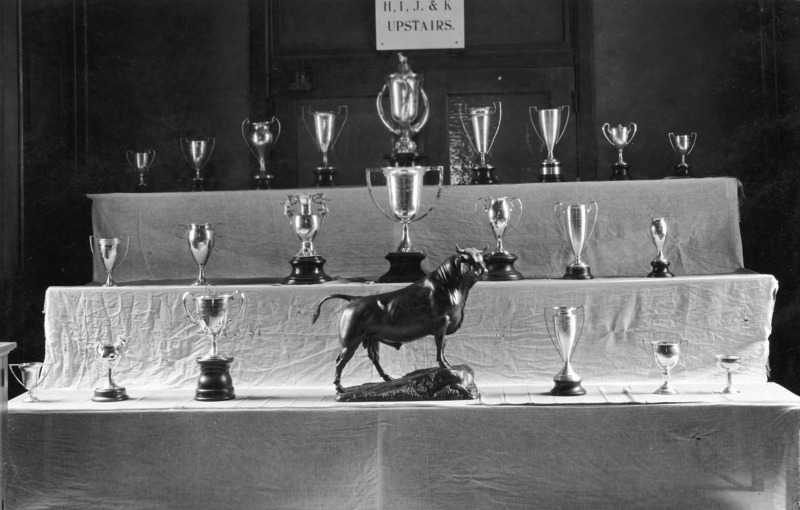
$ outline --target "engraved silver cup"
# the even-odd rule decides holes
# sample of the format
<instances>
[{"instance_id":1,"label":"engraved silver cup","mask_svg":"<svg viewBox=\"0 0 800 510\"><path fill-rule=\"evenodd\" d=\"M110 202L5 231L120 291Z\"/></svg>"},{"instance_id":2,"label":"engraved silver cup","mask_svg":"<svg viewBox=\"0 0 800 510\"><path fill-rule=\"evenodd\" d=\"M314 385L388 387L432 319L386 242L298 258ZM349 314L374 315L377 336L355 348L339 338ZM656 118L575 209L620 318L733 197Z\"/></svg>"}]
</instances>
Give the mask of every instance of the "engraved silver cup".
<instances>
[{"instance_id":1,"label":"engraved silver cup","mask_svg":"<svg viewBox=\"0 0 800 510\"><path fill-rule=\"evenodd\" d=\"M564 364L563 369L554 377L555 387L549 392L553 395L562 396L574 396L586 394L586 390L581 386L582 378L572 369L571 359L581 337L585 315L582 307L574 307L558 306L560 307L545 308L545 320L549 336ZM580 332L577 327L577 312L580 308L582 312L582 318Z\"/></svg>"},{"instance_id":2,"label":"engraved silver cup","mask_svg":"<svg viewBox=\"0 0 800 510\"><path fill-rule=\"evenodd\" d=\"M461 105L462 111L459 117L463 128L473 149L478 155L480 159L480 167L487 167L487 156L491 149L498 133L502 119L502 102L496 102L490 107L480 107L470 108L465 104ZM494 133L490 138L492 119L496 113L498 117ZM464 117L468 115L471 120L472 136L464 121Z\"/></svg>"},{"instance_id":3,"label":"engraved silver cup","mask_svg":"<svg viewBox=\"0 0 800 510\"><path fill-rule=\"evenodd\" d=\"M35 396L34 392L46 377L49 372L51 365L38 362L26 362L28 363L9 364L10 371L14 377L27 391L26 397L23 400L23 402L37 402L40 400Z\"/></svg>"},{"instance_id":4,"label":"engraved silver cup","mask_svg":"<svg viewBox=\"0 0 800 510\"><path fill-rule=\"evenodd\" d=\"M263 122L251 122L248 117L242 122L241 129L243 138L248 147L259 163L259 172L262 176L267 174L266 161L270 152L279 138L281 131L281 124L274 115L269 121ZM276 132L273 132L273 126L277 126Z\"/></svg>"},{"instance_id":5,"label":"engraved silver cup","mask_svg":"<svg viewBox=\"0 0 800 510\"><path fill-rule=\"evenodd\" d=\"M670 143L673 149L681 158L680 165L686 166L686 156L690 154L695 145L697 134L692 132L690 135L674 135L674 133L669 133Z\"/></svg>"},{"instance_id":6,"label":"engraved silver cup","mask_svg":"<svg viewBox=\"0 0 800 510\"><path fill-rule=\"evenodd\" d=\"M680 354L680 341L651 341L653 347L655 363L663 370L663 384L653 393L673 395L678 393L670 384L670 371L678 362Z\"/></svg>"},{"instance_id":7,"label":"engraved silver cup","mask_svg":"<svg viewBox=\"0 0 800 510\"><path fill-rule=\"evenodd\" d=\"M476 210L479 203L483 203L484 207L484 212L487 213L490 228L496 239L496 245L495 249L491 254L501 253L508 254L509 252L505 250L503 239L504 234L508 230L512 215L515 210L514 205L515 201L518 205L517 219L513 223L512 228L516 227L521 218L522 212L522 204L520 199L516 197L480 197L476 203Z\"/></svg>"},{"instance_id":8,"label":"engraved silver cup","mask_svg":"<svg viewBox=\"0 0 800 510\"><path fill-rule=\"evenodd\" d=\"M339 137L348 118L348 108L346 105L338 106L338 114L331 111L312 111L304 107L302 111L303 121L316 147L322 154L323 159L322 164L322 168L330 168L329 161L329 151L332 151ZM314 128L312 132L306 117L311 118Z\"/></svg>"},{"instance_id":9,"label":"engraved silver cup","mask_svg":"<svg viewBox=\"0 0 800 510\"><path fill-rule=\"evenodd\" d=\"M139 178L138 187L141 189L147 186L144 179L144 174L147 173L154 160L156 153L153 149L143 152L134 152L130 150L126 151L126 158L137 174Z\"/></svg>"},{"instance_id":10,"label":"engraved silver cup","mask_svg":"<svg viewBox=\"0 0 800 510\"><path fill-rule=\"evenodd\" d=\"M284 208L284 213L289 219L295 233L301 241L301 248L295 257L312 257L317 255L313 242L319 230L325 215L329 212L326 199L323 193L300 193L288 195ZM294 211L299 205L299 211Z\"/></svg>"},{"instance_id":11,"label":"engraved silver cup","mask_svg":"<svg viewBox=\"0 0 800 510\"><path fill-rule=\"evenodd\" d=\"M89 236L90 242L90 248L94 256L101 264L105 269L107 273L107 277L103 287L111 287L117 285L113 278L113 271L125 260L129 247L129 236L125 236L125 250L120 258L119 247L123 243L123 238L105 238L94 236Z\"/></svg>"},{"instance_id":12,"label":"engraved silver cup","mask_svg":"<svg viewBox=\"0 0 800 510\"><path fill-rule=\"evenodd\" d=\"M740 369L742 365L742 360L741 356L725 354L727 355L716 355L715 357L717 366L727 372L727 386L720 392L726 394L735 393L739 393L739 390L734 388L732 381L732 373Z\"/></svg>"},{"instance_id":13,"label":"engraved silver cup","mask_svg":"<svg viewBox=\"0 0 800 510\"><path fill-rule=\"evenodd\" d=\"M129 398L124 387L117 385L113 379L112 374L114 370L126 353L128 340L120 336L116 341L111 341L104 339L98 340L94 346L94 350L95 356L102 365L105 375L105 385L100 387L96 388L92 400L100 402L117 401L127 400Z\"/></svg>"},{"instance_id":14,"label":"engraved silver cup","mask_svg":"<svg viewBox=\"0 0 800 510\"><path fill-rule=\"evenodd\" d=\"M396 252L410 252L414 251L409 235L409 224L422 219L431 212L441 194L443 185L443 167L405 166L407 167L386 167L374 169L366 169L366 178L368 190L371 198L382 214L393 221L401 223L402 227L402 238ZM439 180L436 197L427 212L419 216L424 175L428 172L438 172ZM371 176L373 172L381 172L385 177L391 215L386 213L374 196Z\"/></svg>"},{"instance_id":15,"label":"engraved silver cup","mask_svg":"<svg viewBox=\"0 0 800 510\"><path fill-rule=\"evenodd\" d=\"M213 151L215 143L214 137L206 139L196 139L190 140L182 137L180 141L183 154L185 158L195 171L195 179L202 179L201 174L201 170L207 163Z\"/></svg>"},{"instance_id":16,"label":"engraved silver cup","mask_svg":"<svg viewBox=\"0 0 800 510\"><path fill-rule=\"evenodd\" d=\"M398 72L387 75L386 82L377 96L376 105L379 117L388 130L399 136L394 146L394 153L414 153L417 149L417 145L412 139L421 129L427 123L430 109L428 99L421 85L422 77L410 70L407 59L402 53L398 53L399 61L399 67ZM388 89L390 113L386 114L383 107L383 97ZM422 111L420 111L420 98L422 102Z\"/></svg>"},{"instance_id":17,"label":"engraved silver cup","mask_svg":"<svg viewBox=\"0 0 800 510\"><path fill-rule=\"evenodd\" d=\"M199 274L197 279L192 285L208 285L209 283L205 275L205 267L214 248L215 240L217 236L216 231L217 225L212 223L191 223L188 225L180 224L175 227L175 234L178 238L187 240L190 252L195 262L199 268Z\"/></svg>"},{"instance_id":18,"label":"engraved silver cup","mask_svg":"<svg viewBox=\"0 0 800 510\"><path fill-rule=\"evenodd\" d=\"M553 151L555 146L564 135L568 122L570 109L568 105L564 105L559 108L539 110L536 106L529 107L529 115L535 132L547 149L548 153L546 158L543 163L547 165L557 165L558 161L554 157Z\"/></svg>"},{"instance_id":19,"label":"engraved silver cup","mask_svg":"<svg viewBox=\"0 0 800 510\"><path fill-rule=\"evenodd\" d=\"M616 127L611 127L609 123L605 123L602 127L602 131L605 137L618 151L618 164L624 165L628 164L623 160L623 151L626 146L632 142L637 130L637 125L631 122L628 127L622 126L621 124Z\"/></svg>"},{"instance_id":20,"label":"engraved silver cup","mask_svg":"<svg viewBox=\"0 0 800 510\"><path fill-rule=\"evenodd\" d=\"M195 297L191 292L186 292L183 296L183 306L190 321L201 326L203 332L211 337L211 348L208 354L200 358L205 360L214 359L228 359L223 355L219 354L217 346L217 336L224 331L227 325L240 316L245 306L245 296L237 290L230 294L213 295L207 294ZM232 302L238 294L240 305L237 313L233 317L229 317ZM190 311L188 301L189 296L194 302L194 312Z\"/></svg>"},{"instance_id":21,"label":"engraved silver cup","mask_svg":"<svg viewBox=\"0 0 800 510\"><path fill-rule=\"evenodd\" d=\"M582 253L585 245L590 239L597 221L598 207L596 202L592 201L589 205L581 204L567 206L559 202L555 206L556 215L564 218L556 218L563 236L568 240L575 258L567 267L565 278L584 279L593 279L589 265L582 260ZM587 218L593 212L594 216L591 226L587 231Z\"/></svg>"}]
</instances>

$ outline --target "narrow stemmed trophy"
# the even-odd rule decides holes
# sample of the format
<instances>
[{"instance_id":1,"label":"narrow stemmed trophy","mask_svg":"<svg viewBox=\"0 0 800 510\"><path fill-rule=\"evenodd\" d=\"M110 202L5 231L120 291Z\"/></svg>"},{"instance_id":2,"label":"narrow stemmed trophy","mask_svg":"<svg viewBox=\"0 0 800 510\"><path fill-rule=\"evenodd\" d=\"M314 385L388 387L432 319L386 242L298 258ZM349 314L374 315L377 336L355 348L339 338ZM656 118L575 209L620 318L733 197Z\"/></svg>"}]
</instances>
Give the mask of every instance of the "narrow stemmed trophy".
<instances>
[{"instance_id":1,"label":"narrow stemmed trophy","mask_svg":"<svg viewBox=\"0 0 800 510\"><path fill-rule=\"evenodd\" d=\"M670 384L670 370L677 364L680 354L680 341L651 341L653 348L655 361L659 368L663 369L663 384L653 393L658 394L674 395L678 393Z\"/></svg>"},{"instance_id":2,"label":"narrow stemmed trophy","mask_svg":"<svg viewBox=\"0 0 800 510\"><path fill-rule=\"evenodd\" d=\"M381 213L392 221L399 222L402 227L402 238L397 250L386 255L386 259L390 262L390 270L377 281L382 283L393 282L413 282L427 275L421 268L421 262L427 255L414 249L409 236L409 227L410 223L421 220L431 212L442 192L443 180L443 167L397 166L366 170L367 187L371 198ZM439 178L438 188L436 196L428 211L419 216L424 175L428 172L438 172ZM382 172L385 177L391 215L386 213L374 195L371 176L373 172Z\"/></svg>"},{"instance_id":3,"label":"narrow stemmed trophy","mask_svg":"<svg viewBox=\"0 0 800 510\"><path fill-rule=\"evenodd\" d=\"M612 164L612 173L609 180L630 180L631 178L629 173L630 165L623 160L623 149L632 142L637 130L637 125L631 121L628 127L622 126L621 124L616 127L611 127L609 123L605 123L602 127L602 131L605 137L618 151L618 159L616 163Z\"/></svg>"},{"instance_id":4,"label":"narrow stemmed trophy","mask_svg":"<svg viewBox=\"0 0 800 510\"><path fill-rule=\"evenodd\" d=\"M430 111L428 98L421 86L422 77L411 70L406 58L402 53L398 53L399 63L398 72L387 75L386 82L377 96L376 104L379 116L385 127L398 136L394 144L392 153L385 156L391 165L406 166L415 165L423 156L417 152L417 145L413 138L423 127L427 123ZM383 107L383 97L388 89L390 113L386 114ZM421 112L420 105L420 98L423 107Z\"/></svg>"},{"instance_id":5,"label":"narrow stemmed trophy","mask_svg":"<svg viewBox=\"0 0 800 510\"><path fill-rule=\"evenodd\" d=\"M675 173L673 177L690 177L691 165L686 163L686 156L690 154L695 145L697 134L692 132L690 135L674 135L674 133L669 133L669 139L673 150L682 158L679 164L675 166Z\"/></svg>"},{"instance_id":6,"label":"narrow stemmed trophy","mask_svg":"<svg viewBox=\"0 0 800 510\"><path fill-rule=\"evenodd\" d=\"M664 246L668 232L668 224L666 218L662 217L658 218L653 218L650 224L649 231L649 235L657 250L656 258L651 262L652 270L647 276L650 277L674 277L674 274L669 270L670 262L664 257Z\"/></svg>"},{"instance_id":7,"label":"narrow stemmed trophy","mask_svg":"<svg viewBox=\"0 0 800 510\"><path fill-rule=\"evenodd\" d=\"M577 396L586 394L586 390L582 386L582 378L572 369L571 359L579 341L583 328L583 322L586 316L583 316L580 332L577 328L577 310L581 309L583 313L583 307L573 307L559 306L561 307L545 308L545 320L549 336L564 364L563 368L554 378L555 386L550 390L550 394L556 396ZM551 321L553 330L551 331Z\"/></svg>"},{"instance_id":8,"label":"narrow stemmed trophy","mask_svg":"<svg viewBox=\"0 0 800 510\"><path fill-rule=\"evenodd\" d=\"M148 186L144 180L144 176L148 171L154 160L155 156L155 152L153 149L143 152L134 152L130 150L126 151L126 157L129 163L137 174L139 178L137 185L137 192L144 192L148 191Z\"/></svg>"},{"instance_id":9,"label":"narrow stemmed trophy","mask_svg":"<svg viewBox=\"0 0 800 510\"><path fill-rule=\"evenodd\" d=\"M259 164L259 171L254 177L254 184L255 188L260 190L273 188L275 176L267 171L267 159L270 152L279 138L281 131L281 124L274 115L271 120L264 122L251 122L247 117L243 122L241 128L243 138L252 153L256 158ZM272 125L277 126L277 130L273 133Z\"/></svg>"},{"instance_id":10,"label":"narrow stemmed trophy","mask_svg":"<svg viewBox=\"0 0 800 510\"><path fill-rule=\"evenodd\" d=\"M192 180L192 191L205 191L205 180L201 174L201 170L207 163L213 151L215 143L215 138L189 140L185 138L181 138L181 147L185 158L195 171L195 175Z\"/></svg>"},{"instance_id":11,"label":"narrow stemmed trophy","mask_svg":"<svg viewBox=\"0 0 800 510\"><path fill-rule=\"evenodd\" d=\"M348 106L338 106L338 114L331 111L312 111L304 107L302 111L303 121L315 145L322 155L322 165L314 169L316 187L335 186L336 167L329 165L329 151L332 151L343 129L348 117ZM306 117L312 118L314 128L312 132ZM337 130L335 125L342 119Z\"/></svg>"},{"instance_id":12,"label":"narrow stemmed trophy","mask_svg":"<svg viewBox=\"0 0 800 510\"><path fill-rule=\"evenodd\" d=\"M541 182L561 182L560 163L554 157L553 151L555 146L564 135L568 123L569 115L569 105L564 105L559 108L539 110L536 106L529 107L529 114L534 130L548 151L546 159L540 165L541 170L540 177Z\"/></svg>"},{"instance_id":13,"label":"narrow stemmed trophy","mask_svg":"<svg viewBox=\"0 0 800 510\"><path fill-rule=\"evenodd\" d=\"M196 297L192 293L188 292L183 295L183 306L190 321L201 326L203 332L211 338L211 349L206 355L196 358L201 370L195 393L195 399L202 401L213 401L228 400L236 397L229 370L234 358L219 353L217 346L217 336L232 322L241 315L245 305L245 296L237 290L230 294L211 295L206 288L206 293ZM240 307L235 316L229 317L231 304L237 294L239 297ZM187 300L190 296L194 301L194 312L191 311Z\"/></svg>"},{"instance_id":14,"label":"narrow stemmed trophy","mask_svg":"<svg viewBox=\"0 0 800 510\"><path fill-rule=\"evenodd\" d=\"M26 362L28 363L9 364L10 371L16 380L24 387L27 392L26 397L21 401L26 402L39 402L40 400L35 396L34 392L41 384L48 374L51 365L38 362Z\"/></svg>"},{"instance_id":15,"label":"narrow stemmed trophy","mask_svg":"<svg viewBox=\"0 0 800 510\"><path fill-rule=\"evenodd\" d=\"M739 391L733 387L732 378L732 373L738 370L742 365L742 360L741 356L733 355L716 355L715 357L717 366L727 372L727 386L720 392L724 394L739 393Z\"/></svg>"},{"instance_id":16,"label":"narrow stemmed trophy","mask_svg":"<svg viewBox=\"0 0 800 510\"><path fill-rule=\"evenodd\" d=\"M323 222L325 215L329 212L325 195L321 193L300 193L288 195L284 208L284 213L289 219L294 231L302 243L301 248L295 257L291 259L292 273L284 279L283 284L315 284L333 280L330 276L325 273L323 266L326 260L317 254L313 242ZM299 210L295 211L297 205Z\"/></svg>"},{"instance_id":17,"label":"narrow stemmed trophy","mask_svg":"<svg viewBox=\"0 0 800 510\"><path fill-rule=\"evenodd\" d=\"M214 247L216 236L216 229L217 225L212 223L191 223L187 225L180 224L175 227L175 234L178 238L187 240L190 253L199 268L199 274L197 280L191 285L210 285L205 275L205 267L209 259Z\"/></svg>"},{"instance_id":18,"label":"narrow stemmed trophy","mask_svg":"<svg viewBox=\"0 0 800 510\"><path fill-rule=\"evenodd\" d=\"M557 221L563 236L568 240L575 258L566 268L565 279L593 279L590 266L582 260L582 253L585 245L590 239L597 221L598 211L597 203L593 201L589 205L581 204L567 206L559 202L555 206ZM590 228L587 233L587 216L594 211L594 219Z\"/></svg>"},{"instance_id":19,"label":"narrow stemmed trophy","mask_svg":"<svg viewBox=\"0 0 800 510\"><path fill-rule=\"evenodd\" d=\"M119 248L123 241L123 238L105 238L94 236L89 236L90 242L90 248L94 256L101 264L105 269L107 273L107 277L103 287L109 287L118 286L113 277L113 271L125 260L129 247L129 235L125 239L125 250L121 257L119 255Z\"/></svg>"},{"instance_id":20,"label":"narrow stemmed trophy","mask_svg":"<svg viewBox=\"0 0 800 510\"><path fill-rule=\"evenodd\" d=\"M461 105L462 111L459 117L468 140L473 149L479 156L480 160L479 164L471 169L472 175L470 184L496 184L500 182L494 174L495 167L487 162L487 156L490 152L499 130L502 118L502 102L496 102L490 107L482 107L470 108L465 104ZM497 121L493 136L489 139L490 129L492 118L497 113ZM472 135L464 122L465 111L471 120Z\"/></svg>"},{"instance_id":21,"label":"narrow stemmed trophy","mask_svg":"<svg viewBox=\"0 0 800 510\"><path fill-rule=\"evenodd\" d=\"M514 262L519 258L515 255L506 250L503 243L503 236L509 228L512 214L515 210L514 201L518 204L516 221L512 223L512 229L519 223L522 213L522 204L520 199L516 197L480 197L476 203L476 211L479 203L483 203L483 208L488 217L489 226L495 237L496 243L495 249L489 254L484 254L483 258L488 270L484 275L483 279L491 281L498 281L519 280L523 279L523 275L514 268Z\"/></svg>"},{"instance_id":22,"label":"narrow stemmed trophy","mask_svg":"<svg viewBox=\"0 0 800 510\"><path fill-rule=\"evenodd\" d=\"M103 339L99 339L94 346L94 352L96 357L100 362L103 368L104 373L105 385L95 389L92 399L94 401L100 402L123 401L129 398L125 388L115 383L112 376L113 371L124 356L127 348L127 340L120 336L116 342Z\"/></svg>"}]
</instances>

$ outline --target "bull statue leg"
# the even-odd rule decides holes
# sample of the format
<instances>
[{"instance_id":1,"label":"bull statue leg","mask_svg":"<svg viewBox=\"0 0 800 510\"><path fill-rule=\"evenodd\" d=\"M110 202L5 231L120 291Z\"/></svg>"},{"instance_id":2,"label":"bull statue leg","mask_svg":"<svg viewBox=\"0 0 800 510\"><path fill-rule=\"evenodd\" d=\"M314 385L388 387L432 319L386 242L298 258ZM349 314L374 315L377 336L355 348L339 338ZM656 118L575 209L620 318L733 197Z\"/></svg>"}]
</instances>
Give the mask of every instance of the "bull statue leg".
<instances>
[{"instance_id":1,"label":"bull statue leg","mask_svg":"<svg viewBox=\"0 0 800 510\"><path fill-rule=\"evenodd\" d=\"M367 344L367 349L368 357L372 362L376 369L380 377L385 381L392 381L393 379L391 376L387 375L380 364L380 355L379 357L380 342L376 339L370 339Z\"/></svg>"},{"instance_id":2,"label":"bull statue leg","mask_svg":"<svg viewBox=\"0 0 800 510\"><path fill-rule=\"evenodd\" d=\"M343 369L355 353L357 347L352 347L344 346L337 357L335 367L335 376L334 383L337 393L344 393L344 389L341 384L341 376Z\"/></svg>"},{"instance_id":3,"label":"bull statue leg","mask_svg":"<svg viewBox=\"0 0 800 510\"><path fill-rule=\"evenodd\" d=\"M449 318L445 317L442 327L434 334L437 353L436 356L436 360L441 368L450 368L451 364L447 360L444 353L446 344L446 334L449 324Z\"/></svg>"}]
</instances>

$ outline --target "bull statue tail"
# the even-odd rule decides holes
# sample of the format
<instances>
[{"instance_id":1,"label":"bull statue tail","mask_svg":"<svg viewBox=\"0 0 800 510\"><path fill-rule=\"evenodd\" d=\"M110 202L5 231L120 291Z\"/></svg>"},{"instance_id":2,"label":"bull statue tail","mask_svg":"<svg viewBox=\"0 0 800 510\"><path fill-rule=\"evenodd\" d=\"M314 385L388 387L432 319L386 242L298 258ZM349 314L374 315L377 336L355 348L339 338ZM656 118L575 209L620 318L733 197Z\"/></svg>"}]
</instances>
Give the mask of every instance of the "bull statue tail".
<instances>
[{"instance_id":1,"label":"bull statue tail","mask_svg":"<svg viewBox=\"0 0 800 510\"><path fill-rule=\"evenodd\" d=\"M330 299L341 299L345 300L349 302L356 298L358 296L353 296L342 294L332 294L322 299L318 304L315 312L312 317L312 325L316 322L319 316L321 311L321 307L323 303Z\"/></svg>"}]
</instances>

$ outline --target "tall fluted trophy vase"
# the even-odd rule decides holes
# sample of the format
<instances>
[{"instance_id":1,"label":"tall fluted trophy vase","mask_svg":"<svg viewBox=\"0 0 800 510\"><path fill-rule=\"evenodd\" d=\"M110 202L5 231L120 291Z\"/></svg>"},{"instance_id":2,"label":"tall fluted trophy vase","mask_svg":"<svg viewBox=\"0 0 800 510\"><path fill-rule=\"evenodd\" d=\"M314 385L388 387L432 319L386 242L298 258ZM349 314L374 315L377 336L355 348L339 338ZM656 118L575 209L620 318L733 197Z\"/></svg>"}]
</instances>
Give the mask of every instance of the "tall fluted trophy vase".
<instances>
[{"instance_id":1,"label":"tall fluted trophy vase","mask_svg":"<svg viewBox=\"0 0 800 510\"><path fill-rule=\"evenodd\" d=\"M651 277L674 277L674 275L669 269L670 263L664 255L664 247L668 231L668 224L666 218L653 218L650 224L649 231L650 237L657 250L656 258L651 263L652 271L646 276Z\"/></svg>"},{"instance_id":2,"label":"tall fluted trophy vase","mask_svg":"<svg viewBox=\"0 0 800 510\"><path fill-rule=\"evenodd\" d=\"M602 131L605 137L618 151L618 160L612 166L612 173L609 180L630 180L630 164L624 161L623 156L623 149L632 142L637 130L637 125L631 122L628 127L620 125L613 127L607 123L602 126Z\"/></svg>"},{"instance_id":3,"label":"tall fluted trophy vase","mask_svg":"<svg viewBox=\"0 0 800 510\"><path fill-rule=\"evenodd\" d=\"M567 267L563 279L593 279L591 268L582 258L584 248L590 239L597 221L598 207L596 202L592 201L589 205L582 204L572 205L556 204L555 208L557 219L562 235L566 237L575 258ZM587 218L593 211L594 215L591 227L587 229Z\"/></svg>"},{"instance_id":4,"label":"tall fluted trophy vase","mask_svg":"<svg viewBox=\"0 0 800 510\"><path fill-rule=\"evenodd\" d=\"M212 223L193 223L186 225L180 224L175 227L175 233L176 237L187 240L189 250L199 270L198 278L191 285L206 286L210 284L205 275L205 268L212 253L217 235L216 230L216 225Z\"/></svg>"},{"instance_id":5,"label":"tall fluted trophy vase","mask_svg":"<svg viewBox=\"0 0 800 510\"><path fill-rule=\"evenodd\" d=\"M281 133L281 125L278 119L274 115L269 121L261 122L252 122L247 117L243 122L241 128L243 138L251 152L259 163L259 169L253 179L253 187L260 190L271 189L274 187L275 176L268 170L267 163L269 154L274 147Z\"/></svg>"},{"instance_id":6,"label":"tall fluted trophy vase","mask_svg":"<svg viewBox=\"0 0 800 510\"><path fill-rule=\"evenodd\" d=\"M540 182L562 182L560 166L560 162L554 158L554 147L558 143L565 133L568 122L570 110L568 104L557 108L540 110L534 106L529 107L529 115L534 130L547 150L547 157L540 165Z\"/></svg>"},{"instance_id":7,"label":"tall fluted trophy vase","mask_svg":"<svg viewBox=\"0 0 800 510\"><path fill-rule=\"evenodd\" d=\"M292 272L284 279L283 284L318 284L333 280L330 276L326 274L323 267L326 260L318 254L314 247L313 242L323 222L325 216L329 211L324 193L299 193L288 195L284 208L284 213L289 219L295 233L301 241L301 249L291 260Z\"/></svg>"},{"instance_id":8,"label":"tall fluted trophy vase","mask_svg":"<svg viewBox=\"0 0 800 510\"><path fill-rule=\"evenodd\" d=\"M479 203L483 203L483 210L487 214L489 226L495 238L496 244L493 251L482 256L488 270L482 278L489 281L511 281L524 279L523 275L515 269L514 264L519 257L505 249L503 235L518 224L522 213L522 203L518 197L481 197L476 203L476 211ZM511 216L516 211L517 218L510 229ZM514 201L519 205L515 208Z\"/></svg>"},{"instance_id":9,"label":"tall fluted trophy vase","mask_svg":"<svg viewBox=\"0 0 800 510\"><path fill-rule=\"evenodd\" d=\"M315 145L322 155L322 165L314 169L315 181L315 186L320 187L336 186L335 178L337 171L335 167L329 163L329 154L333 149L348 118L348 106L339 106L337 114L332 111L313 111L304 107L302 111L303 121ZM314 127L313 132L306 118L311 119L311 123Z\"/></svg>"},{"instance_id":10,"label":"tall fluted trophy vase","mask_svg":"<svg viewBox=\"0 0 800 510\"><path fill-rule=\"evenodd\" d=\"M107 275L105 283L101 286L106 287L118 286L116 282L113 278L113 272L125 260L129 246L129 235L125 239L125 250L121 257L119 249L123 241L123 238L106 238L95 236L89 236L90 242L90 248L94 256L102 265L106 271Z\"/></svg>"},{"instance_id":11,"label":"tall fluted trophy vase","mask_svg":"<svg viewBox=\"0 0 800 510\"><path fill-rule=\"evenodd\" d=\"M502 103L498 102L489 107L470 108L464 104L459 117L468 140L473 149L479 157L479 163L471 169L471 177L470 184L496 184L500 182L495 175L495 167L487 162L487 157L497 136L502 119ZM494 135L489 139L493 116L497 113L497 120ZM471 119L472 137L464 121L466 115Z\"/></svg>"},{"instance_id":12,"label":"tall fluted trophy vase","mask_svg":"<svg viewBox=\"0 0 800 510\"><path fill-rule=\"evenodd\" d=\"M564 364L563 368L554 378L554 387L550 390L550 394L556 396L576 396L585 395L586 391L582 386L582 378L574 371L571 361L574 351L579 341L583 328L583 324L578 332L577 325L577 309L582 311L583 307L560 307L545 309L545 322L552 342Z\"/></svg>"}]
</instances>

